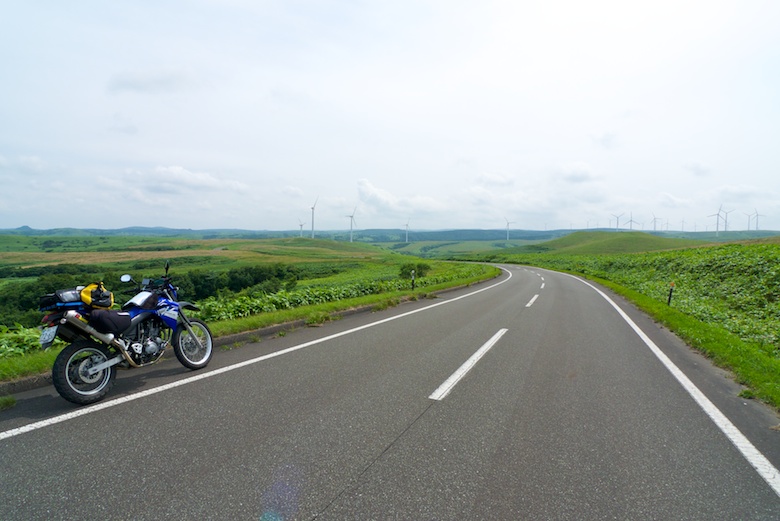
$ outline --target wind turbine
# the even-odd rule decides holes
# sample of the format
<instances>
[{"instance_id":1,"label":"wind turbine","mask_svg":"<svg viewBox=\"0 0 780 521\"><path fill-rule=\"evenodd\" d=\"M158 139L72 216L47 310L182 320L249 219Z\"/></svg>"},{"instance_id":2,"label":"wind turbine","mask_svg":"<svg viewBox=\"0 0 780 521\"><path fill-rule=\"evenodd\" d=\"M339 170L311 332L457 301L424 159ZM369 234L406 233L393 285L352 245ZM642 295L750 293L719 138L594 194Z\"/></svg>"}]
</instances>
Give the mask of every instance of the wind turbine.
<instances>
[{"instance_id":1,"label":"wind turbine","mask_svg":"<svg viewBox=\"0 0 780 521\"><path fill-rule=\"evenodd\" d=\"M755 223L755 230L758 231L759 229L758 224L759 220L759 216L766 216L764 215L759 213L757 209L755 209L755 215L754 213Z\"/></svg>"},{"instance_id":2,"label":"wind turbine","mask_svg":"<svg viewBox=\"0 0 780 521\"><path fill-rule=\"evenodd\" d=\"M514 224L514 222L510 222L505 216L506 226L506 240L508 243L509 239L509 226L510 224Z\"/></svg>"},{"instance_id":3,"label":"wind turbine","mask_svg":"<svg viewBox=\"0 0 780 521\"><path fill-rule=\"evenodd\" d=\"M318 196L311 208L312 217L311 222L311 237L313 240L314 236L314 214L316 205L318 201Z\"/></svg>"},{"instance_id":4,"label":"wind turbine","mask_svg":"<svg viewBox=\"0 0 780 521\"><path fill-rule=\"evenodd\" d=\"M302 230L305 223L299 219L300 235L301 238L302 236Z\"/></svg>"},{"instance_id":5,"label":"wind turbine","mask_svg":"<svg viewBox=\"0 0 780 521\"><path fill-rule=\"evenodd\" d=\"M620 226L619 228L620 216L621 218L624 214L625 213L621 213L620 215L611 214L612 216L616 218L616 230L619 230Z\"/></svg>"},{"instance_id":6,"label":"wind turbine","mask_svg":"<svg viewBox=\"0 0 780 521\"><path fill-rule=\"evenodd\" d=\"M631 212L630 215L629 226L630 224L630 231L634 230L633 229L633 224L641 224L636 221L633 220L633 212Z\"/></svg>"},{"instance_id":7,"label":"wind turbine","mask_svg":"<svg viewBox=\"0 0 780 521\"><path fill-rule=\"evenodd\" d=\"M407 220L407 222L405 226L406 236L406 241L404 242L408 243L409 242L409 238L408 234L409 230L409 220Z\"/></svg>"},{"instance_id":8,"label":"wind turbine","mask_svg":"<svg viewBox=\"0 0 780 521\"><path fill-rule=\"evenodd\" d=\"M653 230L654 232L657 231L657 222L661 220L661 219L656 217L654 213L653 212L653 217L652 221L653 225Z\"/></svg>"},{"instance_id":9,"label":"wind turbine","mask_svg":"<svg viewBox=\"0 0 780 521\"><path fill-rule=\"evenodd\" d=\"M722 204L721 204L716 214L709 215L708 217L716 217L716 237L720 236L719 235L719 227L720 219L723 217L721 216L722 210Z\"/></svg>"},{"instance_id":10,"label":"wind turbine","mask_svg":"<svg viewBox=\"0 0 780 521\"><path fill-rule=\"evenodd\" d=\"M350 242L353 242L353 225L355 222L354 216L356 212L356 208L355 206L351 215L347 215L348 218L349 216L350 222Z\"/></svg>"},{"instance_id":11,"label":"wind turbine","mask_svg":"<svg viewBox=\"0 0 780 521\"><path fill-rule=\"evenodd\" d=\"M723 213L725 214L724 227L724 231L728 232L728 215L734 211L735 210L725 211L724 209Z\"/></svg>"}]
</instances>

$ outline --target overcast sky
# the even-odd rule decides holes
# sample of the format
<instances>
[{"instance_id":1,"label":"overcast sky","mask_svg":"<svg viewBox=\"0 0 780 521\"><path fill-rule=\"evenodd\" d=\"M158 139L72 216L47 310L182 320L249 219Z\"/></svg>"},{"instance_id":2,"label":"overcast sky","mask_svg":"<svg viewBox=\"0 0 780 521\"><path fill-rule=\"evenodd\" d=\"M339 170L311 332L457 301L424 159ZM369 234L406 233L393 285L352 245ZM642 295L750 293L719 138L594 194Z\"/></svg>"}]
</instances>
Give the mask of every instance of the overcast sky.
<instances>
[{"instance_id":1,"label":"overcast sky","mask_svg":"<svg viewBox=\"0 0 780 521\"><path fill-rule=\"evenodd\" d=\"M614 227L620 214L620 228L714 231L718 208L728 211L729 229L755 229L757 211L759 228L780 230L780 2L747 0L557 1L426 0L278 1L243 0L123 1L0 1L0 228L168 226L178 228L238 228L256 230L310 230L313 203L316 229L347 229L354 208L357 228L504 228L533 229Z\"/></svg>"}]
</instances>

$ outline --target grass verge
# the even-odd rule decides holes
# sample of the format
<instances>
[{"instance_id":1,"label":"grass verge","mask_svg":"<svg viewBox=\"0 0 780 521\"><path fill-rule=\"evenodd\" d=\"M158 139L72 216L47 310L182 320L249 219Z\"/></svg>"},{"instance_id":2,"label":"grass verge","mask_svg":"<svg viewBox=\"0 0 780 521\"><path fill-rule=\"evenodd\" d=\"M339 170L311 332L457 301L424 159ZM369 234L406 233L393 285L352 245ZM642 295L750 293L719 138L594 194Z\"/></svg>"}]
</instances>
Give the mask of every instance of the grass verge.
<instances>
[{"instance_id":1,"label":"grass verge","mask_svg":"<svg viewBox=\"0 0 780 521\"><path fill-rule=\"evenodd\" d=\"M53 348L45 351L33 351L21 356L15 356L0 359L0 381L7 381L28 376L44 373L51 371L55 359L61 350L61 348Z\"/></svg>"},{"instance_id":2,"label":"grass verge","mask_svg":"<svg viewBox=\"0 0 780 521\"><path fill-rule=\"evenodd\" d=\"M766 345L744 341L734 334L716 324L703 322L668 305L638 292L606 280L584 275L580 273L570 272L575 275L597 282L631 301L641 310L674 333L689 345L702 353L709 358L718 366L732 372L739 384L746 386L748 390L741 393L742 397L759 399L780 411L780 362Z\"/></svg>"},{"instance_id":3,"label":"grass verge","mask_svg":"<svg viewBox=\"0 0 780 521\"><path fill-rule=\"evenodd\" d=\"M15 397L8 395L0 396L0 411L13 407L16 403Z\"/></svg>"}]
</instances>

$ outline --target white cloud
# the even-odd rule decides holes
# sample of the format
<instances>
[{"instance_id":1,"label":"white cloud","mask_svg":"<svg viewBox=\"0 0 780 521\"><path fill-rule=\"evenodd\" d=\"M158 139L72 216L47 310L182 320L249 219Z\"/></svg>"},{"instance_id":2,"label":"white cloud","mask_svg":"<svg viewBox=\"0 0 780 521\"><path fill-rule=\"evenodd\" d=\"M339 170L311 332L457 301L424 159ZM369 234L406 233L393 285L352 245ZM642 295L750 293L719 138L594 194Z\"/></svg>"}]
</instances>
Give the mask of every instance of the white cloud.
<instances>
[{"instance_id":1,"label":"white cloud","mask_svg":"<svg viewBox=\"0 0 780 521\"><path fill-rule=\"evenodd\" d=\"M128 72L115 74L109 79L107 87L108 92L113 94L130 93L149 94L172 93L187 89L193 85L194 81L188 74L178 71L148 71L146 72Z\"/></svg>"},{"instance_id":2,"label":"white cloud","mask_svg":"<svg viewBox=\"0 0 780 521\"><path fill-rule=\"evenodd\" d=\"M683 164L683 168L688 171L692 174L697 177L707 177L711 175L711 170L707 167L699 163L688 163L684 165Z\"/></svg>"},{"instance_id":3,"label":"white cloud","mask_svg":"<svg viewBox=\"0 0 780 521\"><path fill-rule=\"evenodd\" d=\"M293 186L287 185L282 188L281 191L284 195L296 198L300 198L304 196L304 192L301 188Z\"/></svg>"},{"instance_id":4,"label":"white cloud","mask_svg":"<svg viewBox=\"0 0 780 521\"><path fill-rule=\"evenodd\" d=\"M498 173L481 172L478 177L478 183L485 185L491 186L508 187L513 185L515 181L515 178Z\"/></svg>"},{"instance_id":5,"label":"white cloud","mask_svg":"<svg viewBox=\"0 0 780 521\"><path fill-rule=\"evenodd\" d=\"M39 173L43 172L46 168L46 162L37 156L20 156L18 160L18 164L22 171L30 173Z\"/></svg>"},{"instance_id":6,"label":"white cloud","mask_svg":"<svg viewBox=\"0 0 780 521\"><path fill-rule=\"evenodd\" d=\"M590 182L596 180L596 176L594 174L590 165L584 162L573 162L559 168L558 172L561 178L568 183L579 184Z\"/></svg>"},{"instance_id":7,"label":"white cloud","mask_svg":"<svg viewBox=\"0 0 780 521\"><path fill-rule=\"evenodd\" d=\"M425 195L414 195L397 196L387 190L374 186L368 179L359 179L357 185L361 213L379 219L388 226L399 227L397 223L408 219L412 216L417 219L446 212L453 208L451 204L447 204L436 198Z\"/></svg>"},{"instance_id":8,"label":"white cloud","mask_svg":"<svg viewBox=\"0 0 780 521\"><path fill-rule=\"evenodd\" d=\"M605 149L614 149L617 145L617 134L613 132L604 132L599 134L592 137L593 142L597 145Z\"/></svg>"}]
</instances>

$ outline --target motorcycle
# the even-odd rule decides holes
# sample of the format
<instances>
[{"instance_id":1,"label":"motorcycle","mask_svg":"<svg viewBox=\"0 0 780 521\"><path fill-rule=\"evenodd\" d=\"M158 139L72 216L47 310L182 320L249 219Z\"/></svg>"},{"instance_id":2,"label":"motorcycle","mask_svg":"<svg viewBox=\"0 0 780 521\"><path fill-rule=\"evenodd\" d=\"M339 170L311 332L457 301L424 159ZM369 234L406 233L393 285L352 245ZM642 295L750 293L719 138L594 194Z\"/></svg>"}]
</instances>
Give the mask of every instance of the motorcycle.
<instances>
[{"instance_id":1,"label":"motorcycle","mask_svg":"<svg viewBox=\"0 0 780 521\"><path fill-rule=\"evenodd\" d=\"M154 364L162 358L167 347L171 345L178 361L191 370L201 369L207 366L213 354L213 337L207 325L201 320L188 318L183 310L199 310L193 303L178 300L178 288L173 285L167 261L164 276L159 279L143 279L139 285L128 275L121 275L122 283L136 283L136 294L118 310L110 309L113 305L113 294L105 289L102 282L54 292L40 297L40 311L51 311L44 317L40 341L43 349L49 348L57 337L70 343L56 358L52 371L53 383L58 393L66 400L81 405L94 403L104 398L114 384L117 368L137 368Z\"/></svg>"}]
</instances>

